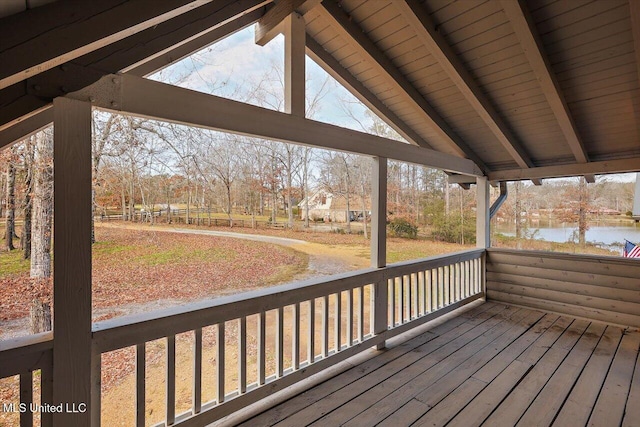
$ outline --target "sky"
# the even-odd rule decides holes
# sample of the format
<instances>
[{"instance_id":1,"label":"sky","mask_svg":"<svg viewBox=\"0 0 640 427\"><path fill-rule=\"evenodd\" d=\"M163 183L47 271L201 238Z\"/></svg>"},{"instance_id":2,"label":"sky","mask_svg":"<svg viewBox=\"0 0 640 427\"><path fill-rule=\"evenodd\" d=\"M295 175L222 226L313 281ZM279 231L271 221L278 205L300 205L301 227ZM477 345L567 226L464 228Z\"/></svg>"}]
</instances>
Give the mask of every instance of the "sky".
<instances>
[{"instance_id":1,"label":"sky","mask_svg":"<svg viewBox=\"0 0 640 427\"><path fill-rule=\"evenodd\" d=\"M264 46L257 45L254 41L254 27L250 26L242 30L150 77L155 80L177 84L183 87L269 108L282 110L284 93L281 80L284 67L284 37L279 35ZM308 117L316 120L365 132L372 120L365 115L366 107L309 58L306 61L307 89L307 99L321 96L316 110ZM261 103L247 94L256 92L256 87L266 99ZM345 110L345 106L350 109L360 123L350 117Z\"/></svg>"},{"instance_id":2,"label":"sky","mask_svg":"<svg viewBox=\"0 0 640 427\"><path fill-rule=\"evenodd\" d=\"M264 46L257 45L254 41L254 25L250 26L191 56L151 76L150 79L176 84L183 87L281 111L284 94L281 80L284 67L284 37L279 35ZM320 96L317 108L308 116L313 119L343 127L366 132L373 120L366 114L367 108L307 56L306 64L307 84L307 99ZM633 182L636 178L636 173L605 175L606 179L623 182ZM264 101L260 102L247 94L259 92Z\"/></svg>"}]
</instances>

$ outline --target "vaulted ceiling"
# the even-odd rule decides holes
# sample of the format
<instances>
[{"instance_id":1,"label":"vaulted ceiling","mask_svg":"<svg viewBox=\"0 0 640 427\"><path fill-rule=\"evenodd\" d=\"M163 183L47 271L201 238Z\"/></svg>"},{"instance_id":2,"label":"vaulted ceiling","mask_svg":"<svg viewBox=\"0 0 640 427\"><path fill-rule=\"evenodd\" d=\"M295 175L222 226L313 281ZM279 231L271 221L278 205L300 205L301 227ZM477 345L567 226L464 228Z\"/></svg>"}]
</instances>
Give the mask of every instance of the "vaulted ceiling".
<instances>
[{"instance_id":1,"label":"vaulted ceiling","mask_svg":"<svg viewBox=\"0 0 640 427\"><path fill-rule=\"evenodd\" d=\"M256 23L256 42L265 44L278 31L281 18L295 11L305 17L307 53L411 143L471 160L492 180L511 180L640 170L640 2L633 0L424 0L342 0L306 1L108 0L96 2L6 0L0 4L0 147L12 142L51 122L50 106L53 98L83 88L107 74L122 72L142 76L164 67L245 26Z\"/></svg>"}]
</instances>

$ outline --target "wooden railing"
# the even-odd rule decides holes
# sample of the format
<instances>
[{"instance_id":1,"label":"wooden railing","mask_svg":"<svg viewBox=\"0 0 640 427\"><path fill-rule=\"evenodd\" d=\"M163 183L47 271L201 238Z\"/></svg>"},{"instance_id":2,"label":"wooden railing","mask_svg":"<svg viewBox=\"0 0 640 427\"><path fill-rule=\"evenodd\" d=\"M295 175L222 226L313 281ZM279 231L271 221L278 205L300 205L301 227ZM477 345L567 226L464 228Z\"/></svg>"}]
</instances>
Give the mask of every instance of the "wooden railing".
<instances>
[{"instance_id":1,"label":"wooden railing","mask_svg":"<svg viewBox=\"0 0 640 427\"><path fill-rule=\"evenodd\" d=\"M145 356L147 343L162 338L166 341L166 410L164 423L188 426L211 423L325 368L380 343L393 336L482 296L482 250L474 250L456 254L397 264L382 268L342 274L326 279L318 279L260 290L168 310L104 321L94 325L93 341L95 355L131 346L136 348L136 390L137 426L145 425ZM191 408L181 414L176 413L176 334L191 334L193 345L193 396ZM210 351L215 357L215 398L207 403L202 401L202 369L203 351ZM213 335L212 349L203 350L203 329L209 329ZM229 343L226 331L233 328L238 333L234 343ZM235 354L236 363L231 367L228 352ZM248 351L247 340L252 340L253 352ZM376 330L376 325L385 324L383 330Z\"/></svg>"},{"instance_id":2,"label":"wooden railing","mask_svg":"<svg viewBox=\"0 0 640 427\"><path fill-rule=\"evenodd\" d=\"M500 249L489 249L487 253L487 297L492 300L541 309L625 326L640 327L640 260L610 256L598 256Z\"/></svg>"},{"instance_id":3,"label":"wooden railing","mask_svg":"<svg viewBox=\"0 0 640 427\"><path fill-rule=\"evenodd\" d=\"M136 426L149 425L146 406L147 352L158 350L154 340L161 340L166 364L164 371L165 408L160 425L178 424L184 426L206 425L371 347L380 345L390 338L483 296L482 249L390 265L384 268L364 270L270 288L159 311L107 320L93 325L93 378L101 378L101 358L110 351L135 347L135 384ZM0 353L0 377L19 374L25 375L25 387L32 369L42 369L44 401L50 400L51 340L16 347ZM191 342L189 358L192 365L191 404L186 408L177 403L177 367L180 354L176 342ZM101 386L96 380L91 404L93 425L100 425ZM203 375L204 360L215 360L214 374ZM213 390L208 398L202 384L213 380ZM30 355L21 360L15 355Z\"/></svg>"},{"instance_id":4,"label":"wooden railing","mask_svg":"<svg viewBox=\"0 0 640 427\"><path fill-rule=\"evenodd\" d=\"M52 357L53 341L51 332L31 336L13 339L0 342L0 379L12 377L17 377L19 393L18 401L2 401L0 409L4 416L19 418L20 427L34 426L34 415L39 414L41 427L48 427L52 425L52 413L45 411L31 411L31 405L52 405ZM40 391L39 395L34 400L34 389ZM6 422L12 423L13 419Z\"/></svg>"}]
</instances>

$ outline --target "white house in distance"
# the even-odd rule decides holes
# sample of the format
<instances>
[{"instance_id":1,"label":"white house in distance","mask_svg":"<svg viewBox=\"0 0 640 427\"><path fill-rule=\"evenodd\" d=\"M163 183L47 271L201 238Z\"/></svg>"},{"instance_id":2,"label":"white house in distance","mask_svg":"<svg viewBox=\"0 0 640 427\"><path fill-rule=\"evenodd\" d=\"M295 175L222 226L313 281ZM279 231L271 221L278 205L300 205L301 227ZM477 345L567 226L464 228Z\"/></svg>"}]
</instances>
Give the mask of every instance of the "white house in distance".
<instances>
[{"instance_id":1,"label":"white house in distance","mask_svg":"<svg viewBox=\"0 0 640 427\"><path fill-rule=\"evenodd\" d=\"M306 199L303 199L298 205L301 220L305 220L308 216L311 221L334 222L347 222L347 202L346 195L342 194L335 194L326 190L322 189L314 192L309 198L308 209L308 214ZM349 211L351 221L361 220L364 216L362 198L356 194L349 194ZM367 215L370 215L371 202L368 196L365 198L364 209Z\"/></svg>"}]
</instances>

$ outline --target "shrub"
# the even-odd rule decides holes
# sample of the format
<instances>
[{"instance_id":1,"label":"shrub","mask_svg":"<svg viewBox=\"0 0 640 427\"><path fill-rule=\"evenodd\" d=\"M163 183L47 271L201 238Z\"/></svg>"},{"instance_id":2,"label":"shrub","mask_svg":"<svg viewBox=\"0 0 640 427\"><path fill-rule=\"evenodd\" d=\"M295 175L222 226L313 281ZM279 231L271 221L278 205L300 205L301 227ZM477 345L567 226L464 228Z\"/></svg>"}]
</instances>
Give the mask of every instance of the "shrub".
<instances>
[{"instance_id":1,"label":"shrub","mask_svg":"<svg viewBox=\"0 0 640 427\"><path fill-rule=\"evenodd\" d=\"M405 218L395 218L390 221L388 226L394 236L399 237L406 237L414 239L417 238L418 227L413 223Z\"/></svg>"}]
</instances>

